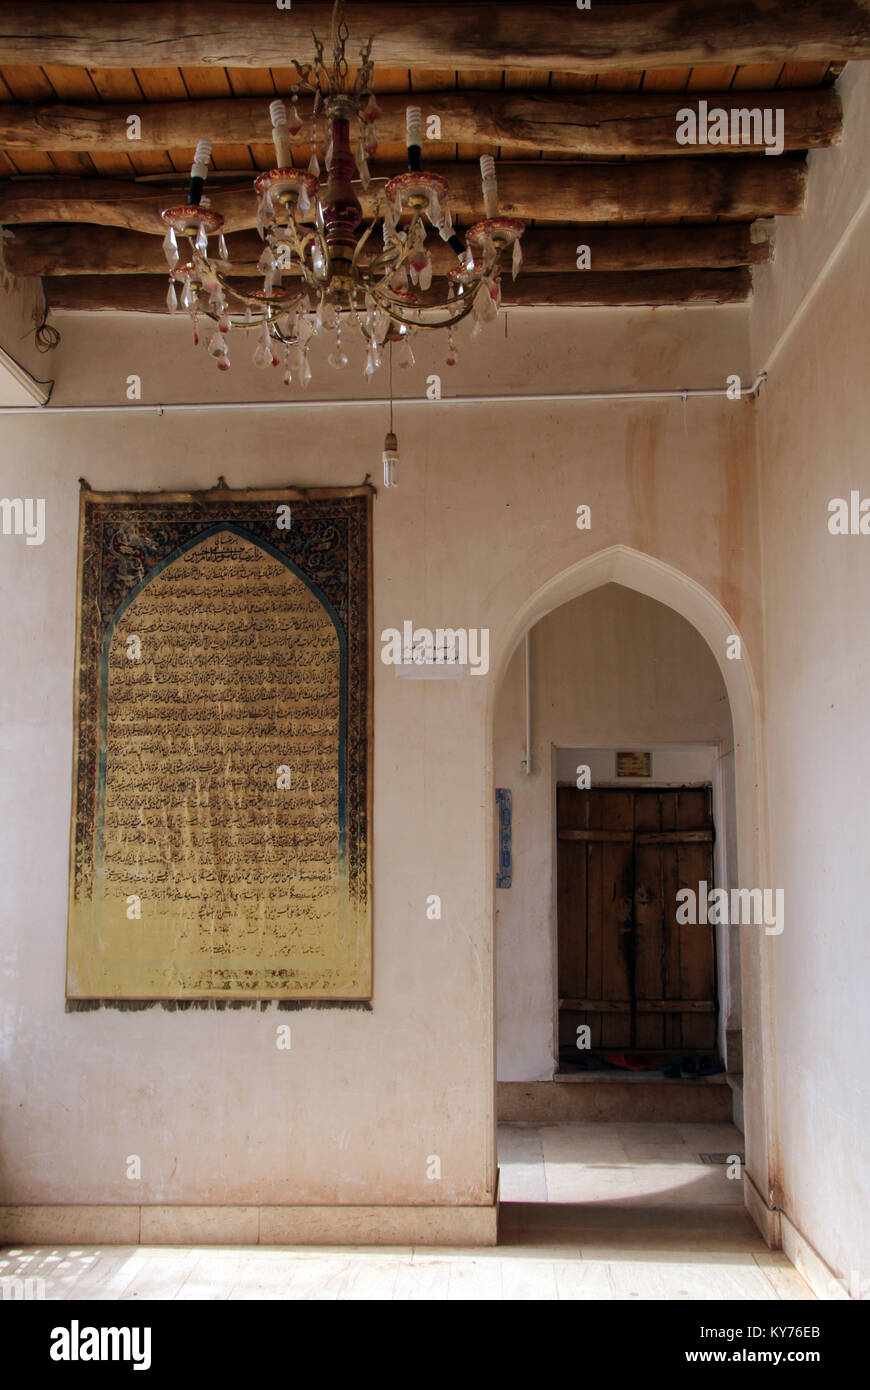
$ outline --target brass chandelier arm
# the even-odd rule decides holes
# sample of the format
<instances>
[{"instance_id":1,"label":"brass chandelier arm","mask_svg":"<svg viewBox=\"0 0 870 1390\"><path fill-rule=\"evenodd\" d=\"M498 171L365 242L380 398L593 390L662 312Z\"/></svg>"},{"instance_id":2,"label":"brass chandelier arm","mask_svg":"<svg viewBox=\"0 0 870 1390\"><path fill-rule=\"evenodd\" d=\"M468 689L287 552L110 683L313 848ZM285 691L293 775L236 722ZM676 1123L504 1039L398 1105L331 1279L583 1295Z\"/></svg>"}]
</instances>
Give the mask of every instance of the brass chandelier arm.
<instances>
[{"instance_id":1,"label":"brass chandelier arm","mask_svg":"<svg viewBox=\"0 0 870 1390\"><path fill-rule=\"evenodd\" d=\"M409 329L432 329L453 327L467 317L474 308L474 293L459 296L454 300L443 304L407 306L389 298L381 288L374 288L370 292L377 305L394 322ZM415 316L427 313L448 313L448 316L432 324ZM453 304L460 306L455 312L448 312Z\"/></svg>"}]
</instances>

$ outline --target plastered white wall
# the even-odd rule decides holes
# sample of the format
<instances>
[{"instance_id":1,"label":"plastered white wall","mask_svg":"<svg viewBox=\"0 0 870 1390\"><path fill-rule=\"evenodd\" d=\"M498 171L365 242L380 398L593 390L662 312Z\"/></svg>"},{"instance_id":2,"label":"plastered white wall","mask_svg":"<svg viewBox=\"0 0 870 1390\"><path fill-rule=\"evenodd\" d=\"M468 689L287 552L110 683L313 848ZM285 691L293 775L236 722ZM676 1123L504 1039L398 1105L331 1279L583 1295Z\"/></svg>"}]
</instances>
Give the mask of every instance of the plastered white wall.
<instances>
[{"instance_id":1,"label":"plastered white wall","mask_svg":"<svg viewBox=\"0 0 870 1390\"><path fill-rule=\"evenodd\" d=\"M870 334L870 210L865 210L779 356L758 414L764 578L768 729L768 777L773 885L785 890L785 929L773 945L779 1110L775 1155L779 1202L791 1221L850 1289L870 1278L870 1194L866 1157L870 1140L870 1083L865 1062L870 1046L870 911L868 907L867 787L870 782L870 536L832 536L827 529L829 500L857 491L870 499Z\"/></svg>"},{"instance_id":2,"label":"plastered white wall","mask_svg":"<svg viewBox=\"0 0 870 1390\"><path fill-rule=\"evenodd\" d=\"M363 403L225 412L6 418L0 438L0 494L46 497L47 539L41 548L7 536L0 543L0 642L7 653L0 685L3 841L0 892L4 961L0 1034L6 1079L0 1102L0 1193L4 1202L487 1203L494 1191L492 755L489 684L513 642L516 614L542 587L589 555L622 544L667 562L728 610L753 652L760 647L752 402L704 401L637 404L587 403L399 407L400 486L380 493L374 508L374 632L403 623L490 628L493 675L446 682L402 681L375 660L374 914L374 1013L63 1013L78 477L99 489L185 489L212 485L222 472L230 485L352 484L377 471L386 419ZM602 339L610 355L593 360L585 315L556 315L544 348L532 318L487 346L485 371L470 358L470 382L545 390L645 382L644 340L651 344L646 365L664 386L711 384L720 341L707 314L615 315ZM123 377L141 364L144 400L153 381L174 400L196 398L201 364L186 370L186 344L176 326L144 318L67 323L57 389L91 400L123 399ZM735 353L746 353L745 317L725 316ZM291 1019L293 1049L276 1050L275 1027ZM442 922L428 922L424 907L430 893L442 895ZM405 390L424 396L427 363L422 360ZM577 531L576 506L592 504L593 529ZM125 1159L142 1155L142 1182L126 1180ZM425 1177L431 1154L441 1156L441 1182Z\"/></svg>"}]
</instances>

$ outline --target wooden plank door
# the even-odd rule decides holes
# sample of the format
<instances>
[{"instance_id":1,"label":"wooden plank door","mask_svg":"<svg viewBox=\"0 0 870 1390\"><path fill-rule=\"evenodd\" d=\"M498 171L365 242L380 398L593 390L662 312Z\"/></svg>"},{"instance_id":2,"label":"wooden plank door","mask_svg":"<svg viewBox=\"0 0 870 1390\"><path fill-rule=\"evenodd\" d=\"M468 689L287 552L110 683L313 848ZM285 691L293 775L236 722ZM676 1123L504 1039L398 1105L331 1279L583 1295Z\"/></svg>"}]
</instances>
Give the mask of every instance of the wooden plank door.
<instances>
[{"instance_id":1,"label":"wooden plank door","mask_svg":"<svg viewBox=\"0 0 870 1390\"><path fill-rule=\"evenodd\" d=\"M557 890L560 1047L573 1045L579 1025L589 1025L592 1048L678 1052L716 1048L716 980L713 928L676 923L677 889L713 883L711 789L685 788L675 790L602 788L585 791L560 785L557 792Z\"/></svg>"}]
</instances>

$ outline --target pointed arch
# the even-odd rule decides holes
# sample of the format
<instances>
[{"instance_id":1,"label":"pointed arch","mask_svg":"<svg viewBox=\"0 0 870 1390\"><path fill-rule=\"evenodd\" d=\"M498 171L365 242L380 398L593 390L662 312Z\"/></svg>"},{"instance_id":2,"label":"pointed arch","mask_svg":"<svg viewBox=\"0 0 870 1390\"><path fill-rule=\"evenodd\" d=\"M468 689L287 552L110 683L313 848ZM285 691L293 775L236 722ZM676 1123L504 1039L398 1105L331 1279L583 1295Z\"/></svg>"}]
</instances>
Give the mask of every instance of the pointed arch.
<instances>
[{"instance_id":1,"label":"pointed arch","mask_svg":"<svg viewBox=\"0 0 870 1390\"><path fill-rule=\"evenodd\" d=\"M749 648L737 625L717 598L689 575L648 554L618 543L587 557L553 576L528 597L511 619L495 657L488 694L487 721L491 865L494 861L496 829L493 754L495 715L498 696L507 667L523 635L551 611L605 584L616 583L660 602L682 616L707 641L721 671L730 703L734 737L738 864L741 883L764 885L769 855L764 833L763 738L761 698ZM741 928L746 1145L747 1206L768 1239L776 1229L769 1199L776 1169L775 1074L772 1058L772 1002L766 943L755 928ZM729 659L726 654L727 638L741 636L741 659ZM495 899L492 874L488 876L494 942Z\"/></svg>"}]
</instances>

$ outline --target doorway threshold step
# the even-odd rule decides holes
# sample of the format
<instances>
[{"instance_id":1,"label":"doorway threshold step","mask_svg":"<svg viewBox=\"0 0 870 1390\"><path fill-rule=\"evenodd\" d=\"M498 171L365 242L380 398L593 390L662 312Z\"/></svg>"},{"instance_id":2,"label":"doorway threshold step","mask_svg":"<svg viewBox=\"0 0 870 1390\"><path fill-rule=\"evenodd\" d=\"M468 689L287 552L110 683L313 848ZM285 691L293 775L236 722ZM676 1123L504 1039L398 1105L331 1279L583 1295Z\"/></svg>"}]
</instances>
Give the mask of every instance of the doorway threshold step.
<instances>
[{"instance_id":1,"label":"doorway threshold step","mask_svg":"<svg viewBox=\"0 0 870 1390\"><path fill-rule=\"evenodd\" d=\"M498 1082L497 1087L497 1112L499 1121L523 1122L549 1122L571 1120L667 1121L728 1122L732 1119L732 1091L723 1075L686 1081L634 1075L622 1076L578 1073L574 1075L558 1076L552 1081L534 1082Z\"/></svg>"}]
</instances>

